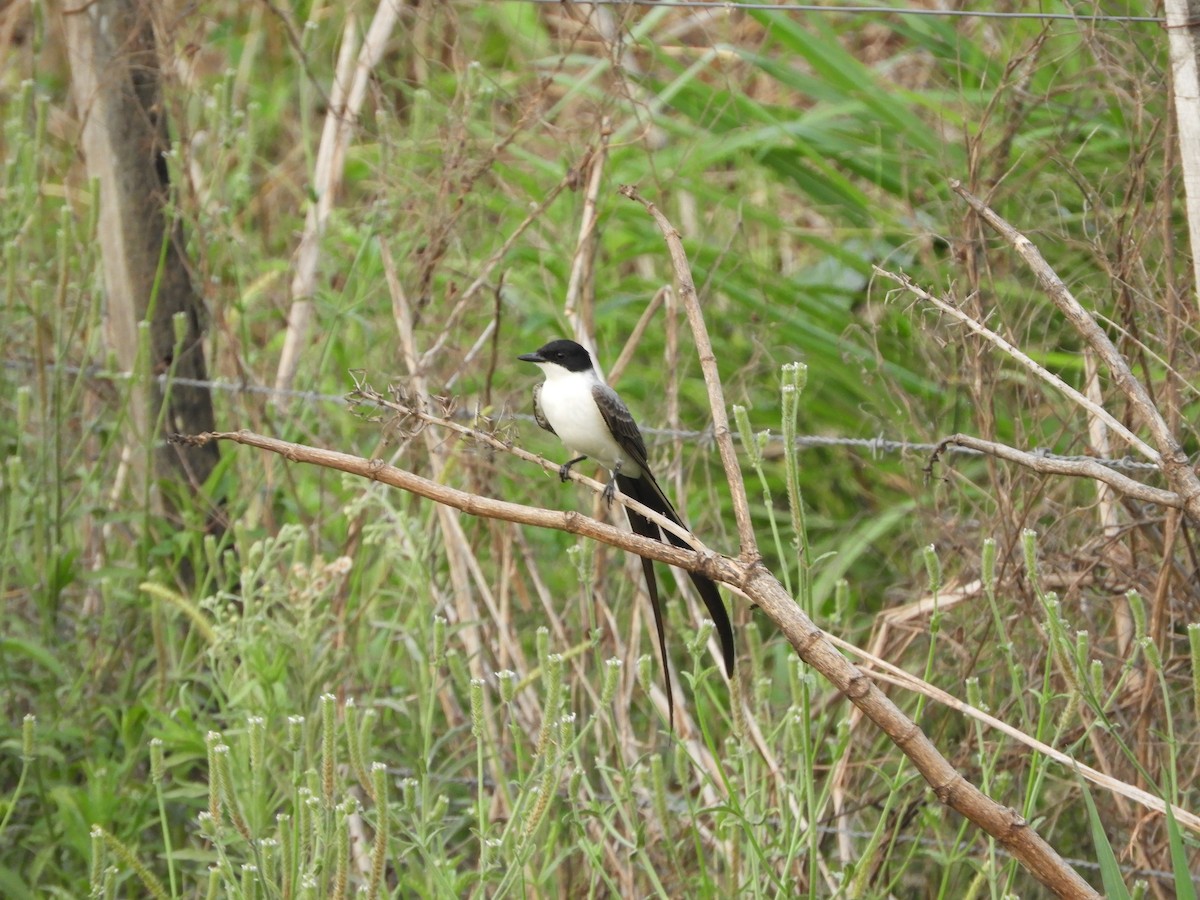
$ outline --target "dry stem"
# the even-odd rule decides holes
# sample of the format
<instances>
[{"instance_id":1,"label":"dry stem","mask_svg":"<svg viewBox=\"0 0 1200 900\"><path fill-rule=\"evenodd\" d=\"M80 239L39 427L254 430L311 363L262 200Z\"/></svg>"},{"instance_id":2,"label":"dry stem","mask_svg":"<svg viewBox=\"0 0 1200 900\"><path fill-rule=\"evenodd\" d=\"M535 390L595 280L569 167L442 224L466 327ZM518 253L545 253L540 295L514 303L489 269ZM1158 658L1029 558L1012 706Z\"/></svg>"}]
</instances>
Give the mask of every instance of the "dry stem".
<instances>
[{"instance_id":1,"label":"dry stem","mask_svg":"<svg viewBox=\"0 0 1200 900\"><path fill-rule=\"evenodd\" d=\"M983 202L970 193L955 179L949 185L985 222L1006 240L1031 269L1044 292L1096 352L1107 368L1114 383L1125 397L1135 418L1148 430L1161 458L1157 460L1168 484L1181 500L1181 506L1192 525L1200 527L1200 480L1171 430L1141 383L1134 375L1127 362L1094 318L1078 301L1042 256L1035 245Z\"/></svg>"},{"instance_id":2,"label":"dry stem","mask_svg":"<svg viewBox=\"0 0 1200 900\"><path fill-rule=\"evenodd\" d=\"M315 292L320 254L320 242L342 179L344 161L372 73L382 57L389 36L399 16L400 4L397 0L382 0L375 14L355 64L354 18L348 18L343 37L328 109L313 175L313 189L316 199L308 207L304 233L296 253L295 272L291 288L293 301L288 315L288 326L275 384L276 390L287 391L292 387L308 337L313 313L312 297Z\"/></svg>"},{"instance_id":3,"label":"dry stem","mask_svg":"<svg viewBox=\"0 0 1200 900\"><path fill-rule=\"evenodd\" d=\"M774 576L761 563L743 480L734 449L716 360L699 305L691 272L679 233L657 206L640 196L635 187L623 186L619 193L643 205L661 228L670 253L679 297L684 304L708 391L716 439L730 488L741 542L740 559L717 558L723 566L734 566L739 575L738 586L772 619L805 662L817 670L883 731L910 760L933 789L940 802L955 809L994 837L1046 886L1062 897L1095 897L1099 896L1016 811L994 802L958 773L918 726L875 686L868 675L849 662L802 610ZM721 582L727 580L709 573L707 566L703 571Z\"/></svg>"},{"instance_id":4,"label":"dry stem","mask_svg":"<svg viewBox=\"0 0 1200 900\"><path fill-rule=\"evenodd\" d=\"M484 497L433 481L376 460L301 445L242 431L209 433L193 436L177 436L173 439L201 445L213 440L228 440L276 453L290 460L324 466L396 487L472 515L557 530L586 537L642 556L701 573L714 580L739 588L778 625L802 659L825 677L887 735L904 752L933 789L938 799L982 827L1056 894L1063 897L1099 897L1028 824L1019 814L990 800L958 773L922 732L873 682L870 676L850 663L797 605L780 583L759 562L685 550L628 532L573 511L552 511Z\"/></svg>"}]
</instances>

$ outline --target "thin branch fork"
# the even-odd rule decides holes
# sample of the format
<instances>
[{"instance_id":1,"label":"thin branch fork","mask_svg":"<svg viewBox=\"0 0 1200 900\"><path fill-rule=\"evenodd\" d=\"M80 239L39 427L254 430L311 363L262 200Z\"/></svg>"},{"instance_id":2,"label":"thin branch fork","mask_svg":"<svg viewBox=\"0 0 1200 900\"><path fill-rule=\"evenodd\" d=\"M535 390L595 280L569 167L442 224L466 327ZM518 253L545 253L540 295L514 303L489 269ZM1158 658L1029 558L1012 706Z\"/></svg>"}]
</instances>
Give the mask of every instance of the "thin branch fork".
<instances>
[{"instance_id":1,"label":"thin branch fork","mask_svg":"<svg viewBox=\"0 0 1200 900\"><path fill-rule=\"evenodd\" d=\"M1177 492L1152 487L1120 473L1096 461L1053 459L1003 444L959 433L943 439L932 452L925 470L928 477L948 446L960 446L1013 462L1040 473L1090 478L1108 485L1123 495L1169 508L1186 509L1185 499ZM1061 378L1046 369L994 331L981 324L954 304L925 290L904 273L895 273L874 265L875 274L900 284L906 290L962 323L1107 425L1123 439L1162 468L1163 456L1144 442L1100 405L1065 383Z\"/></svg>"},{"instance_id":2,"label":"thin branch fork","mask_svg":"<svg viewBox=\"0 0 1200 900\"><path fill-rule=\"evenodd\" d=\"M1102 421L1119 436L1153 463L1161 464L1160 454L1147 444L1106 410L1066 383L997 333L976 320L954 304L923 289L904 273L894 273L877 266L872 266L876 274L896 282L911 293L952 317L983 338L1041 379Z\"/></svg>"},{"instance_id":3,"label":"thin branch fork","mask_svg":"<svg viewBox=\"0 0 1200 900\"><path fill-rule=\"evenodd\" d=\"M1114 383L1127 400L1135 419L1149 432L1160 457L1159 464L1168 484L1181 500L1181 507L1192 524L1200 528L1200 480L1167 423L1124 358L1091 314L1079 303L1033 243L981 200L966 190L958 180L950 180L950 187L994 230L1020 255L1035 276L1040 287L1094 350L1108 368Z\"/></svg>"},{"instance_id":4,"label":"thin branch fork","mask_svg":"<svg viewBox=\"0 0 1200 900\"><path fill-rule=\"evenodd\" d=\"M1147 485L1120 473L1095 460L1065 460L1052 458L1033 452L1025 451L1003 444L960 433L944 438L931 453L925 472L929 477L943 453L951 446L960 446L1003 459L1044 474L1091 478L1106 484L1125 496L1170 508L1183 509L1184 501L1177 493Z\"/></svg>"}]
</instances>

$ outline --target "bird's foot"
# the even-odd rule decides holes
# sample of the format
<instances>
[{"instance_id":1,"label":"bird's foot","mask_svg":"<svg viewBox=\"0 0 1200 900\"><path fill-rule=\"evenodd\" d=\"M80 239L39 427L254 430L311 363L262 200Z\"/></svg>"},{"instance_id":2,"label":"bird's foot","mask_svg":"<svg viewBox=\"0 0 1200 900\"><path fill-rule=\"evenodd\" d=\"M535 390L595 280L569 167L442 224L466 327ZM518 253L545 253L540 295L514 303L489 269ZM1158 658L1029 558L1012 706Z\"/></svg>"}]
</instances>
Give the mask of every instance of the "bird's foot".
<instances>
[{"instance_id":1,"label":"bird's foot","mask_svg":"<svg viewBox=\"0 0 1200 900\"><path fill-rule=\"evenodd\" d=\"M612 471L612 475L603 492L602 496L610 509L615 496L617 479L621 471L622 465L622 460L617 460L615 468Z\"/></svg>"},{"instance_id":2,"label":"bird's foot","mask_svg":"<svg viewBox=\"0 0 1200 900\"><path fill-rule=\"evenodd\" d=\"M585 460L587 456L579 456L568 461L559 467L559 476L561 481L565 483L569 478L571 469L575 464Z\"/></svg>"},{"instance_id":3,"label":"bird's foot","mask_svg":"<svg viewBox=\"0 0 1200 900\"><path fill-rule=\"evenodd\" d=\"M616 494L616 480L614 476L606 485L602 493L602 498L610 509Z\"/></svg>"}]
</instances>

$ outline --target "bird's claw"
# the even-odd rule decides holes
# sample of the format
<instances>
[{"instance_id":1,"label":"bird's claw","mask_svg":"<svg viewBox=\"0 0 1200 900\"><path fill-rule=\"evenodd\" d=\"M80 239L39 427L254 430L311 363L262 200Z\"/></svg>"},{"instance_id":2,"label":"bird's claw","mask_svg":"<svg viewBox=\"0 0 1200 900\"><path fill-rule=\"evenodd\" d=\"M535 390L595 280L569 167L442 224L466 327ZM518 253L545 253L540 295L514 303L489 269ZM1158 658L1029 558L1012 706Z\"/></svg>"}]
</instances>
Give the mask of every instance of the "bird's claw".
<instances>
[{"instance_id":1,"label":"bird's claw","mask_svg":"<svg viewBox=\"0 0 1200 900\"><path fill-rule=\"evenodd\" d=\"M569 480L571 468L571 463L567 463L560 466L558 472L561 482L565 483Z\"/></svg>"},{"instance_id":2,"label":"bird's claw","mask_svg":"<svg viewBox=\"0 0 1200 900\"><path fill-rule=\"evenodd\" d=\"M609 507L612 505L615 495L616 490L615 479L609 481L602 492L602 497Z\"/></svg>"}]
</instances>

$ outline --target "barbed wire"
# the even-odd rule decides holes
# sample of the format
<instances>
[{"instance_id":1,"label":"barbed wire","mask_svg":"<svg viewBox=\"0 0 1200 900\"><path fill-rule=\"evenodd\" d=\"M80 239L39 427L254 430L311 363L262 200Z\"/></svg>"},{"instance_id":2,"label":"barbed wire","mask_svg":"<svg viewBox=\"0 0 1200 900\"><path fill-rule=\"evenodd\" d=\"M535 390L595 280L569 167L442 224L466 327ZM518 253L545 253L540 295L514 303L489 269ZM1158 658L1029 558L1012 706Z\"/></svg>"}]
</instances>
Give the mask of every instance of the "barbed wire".
<instances>
[{"instance_id":1,"label":"barbed wire","mask_svg":"<svg viewBox=\"0 0 1200 900\"><path fill-rule=\"evenodd\" d=\"M867 438L824 435L800 435L795 438L795 446L802 449L842 447L868 451L874 459L883 455L930 454L936 450L957 455L980 456L981 452L971 448L882 436ZM347 394L338 395L319 392L276 388L244 381L207 380L176 377L169 380L172 385L203 388L222 393L260 396L306 402L348 406L352 403ZM1159 470L1155 464L1131 457L1105 458L1087 455L1063 455L1036 448L1032 453L1042 459L1071 462L1090 461L1118 470L1151 472ZM99 381L119 382L132 380L132 373L107 371L95 366L48 363L40 366L43 370ZM701 446L712 444L714 437L711 430L692 430L643 427L642 432L648 438L689 441ZM33 360L3 360L4 369L31 373L40 367ZM492 421L537 422L532 414L505 412ZM452 414L461 421L472 421L479 417L476 412L460 408ZM768 444L782 444L782 435L768 431ZM162 389L168 386L168 375L160 374L154 378ZM733 437L740 442L740 434Z\"/></svg>"},{"instance_id":2,"label":"barbed wire","mask_svg":"<svg viewBox=\"0 0 1200 900\"><path fill-rule=\"evenodd\" d=\"M1111 22L1165 24L1164 17L1114 14L1083 15L1074 13L1023 12L853 5L838 4L834 5L752 2L724 2L720 0L581 0L577 5L668 7L688 9L723 11L766 11L832 13L841 13L853 15L870 15L889 14L913 16L1015 20L1060 20L1080 22ZM533 5L562 5L563 0L516 0Z\"/></svg>"}]
</instances>

